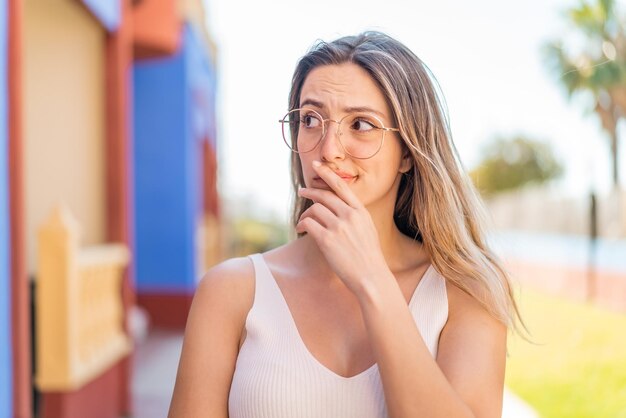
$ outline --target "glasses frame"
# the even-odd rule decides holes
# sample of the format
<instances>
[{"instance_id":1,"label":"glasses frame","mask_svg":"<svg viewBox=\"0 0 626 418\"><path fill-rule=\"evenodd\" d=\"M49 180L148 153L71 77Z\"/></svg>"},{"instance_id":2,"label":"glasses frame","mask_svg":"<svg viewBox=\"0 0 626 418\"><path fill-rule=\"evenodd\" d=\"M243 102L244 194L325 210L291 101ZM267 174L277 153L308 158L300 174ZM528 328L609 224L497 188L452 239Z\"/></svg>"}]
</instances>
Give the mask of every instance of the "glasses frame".
<instances>
[{"instance_id":1,"label":"glasses frame","mask_svg":"<svg viewBox=\"0 0 626 418\"><path fill-rule=\"evenodd\" d=\"M371 156L365 157L359 157L349 153L341 140L341 135L343 134L340 130L342 121L353 114L346 115L339 120L329 119L324 119L320 113L313 109L307 108L296 108L287 112L283 118L278 121L282 126L282 136L285 143L291 151L300 154L308 153L316 149L325 137L327 133L327 122L333 122L337 123L337 136L339 144L344 152L354 158L363 160L372 158L381 150L385 140L385 134L387 131L400 132L399 128L386 127L380 118L374 115L368 115L380 122L380 127L374 127L374 128L382 131L382 138L379 146L375 152ZM291 113L302 110L305 110L313 113L319 117L319 119L322 123L322 133L319 139L311 149L307 151L302 151L294 149L292 145L288 141L285 134L285 126L291 124L287 119ZM291 137L291 132L289 134Z\"/></svg>"}]
</instances>

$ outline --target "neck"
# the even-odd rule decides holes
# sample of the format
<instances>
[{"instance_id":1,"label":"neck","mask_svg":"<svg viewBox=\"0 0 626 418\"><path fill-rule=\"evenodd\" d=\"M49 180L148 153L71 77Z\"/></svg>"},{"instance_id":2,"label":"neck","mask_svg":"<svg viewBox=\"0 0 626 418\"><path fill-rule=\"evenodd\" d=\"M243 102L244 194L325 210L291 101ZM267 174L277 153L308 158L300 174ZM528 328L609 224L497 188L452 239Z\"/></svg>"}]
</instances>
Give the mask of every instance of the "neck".
<instances>
[{"instance_id":1,"label":"neck","mask_svg":"<svg viewBox=\"0 0 626 418\"><path fill-rule=\"evenodd\" d=\"M389 267L393 271L401 266L406 258L406 254L402 249L406 249L407 239L397 227L394 220L394 207L395 203L389 199L381 201L378 205L375 203L367 207L369 213L377 230L380 246L385 259ZM394 204L389 204L391 202Z\"/></svg>"}]
</instances>

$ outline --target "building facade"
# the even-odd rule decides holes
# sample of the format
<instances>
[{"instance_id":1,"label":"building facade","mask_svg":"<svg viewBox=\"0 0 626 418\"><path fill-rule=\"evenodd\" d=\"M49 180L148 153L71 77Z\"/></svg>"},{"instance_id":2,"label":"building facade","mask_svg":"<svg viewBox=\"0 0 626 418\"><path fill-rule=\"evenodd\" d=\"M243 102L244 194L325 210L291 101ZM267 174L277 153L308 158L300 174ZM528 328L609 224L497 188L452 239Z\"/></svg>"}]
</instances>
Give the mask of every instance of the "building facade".
<instances>
[{"instance_id":1,"label":"building facade","mask_svg":"<svg viewBox=\"0 0 626 418\"><path fill-rule=\"evenodd\" d=\"M145 305L152 325L183 326L198 272L218 256L207 250L216 239L219 201L216 191L215 127L215 48L204 26L202 1L152 0L137 2L129 0L0 0L0 219L0 417L115 417L132 412L131 391L133 344L137 343L132 318L139 305ZM171 174L172 189L154 187L165 180L156 177L155 164ZM156 120L172 133L149 141ZM180 302L173 313L166 305L153 305L156 298ZM156 274L154 266L165 258L169 277ZM161 227L160 216L173 217L180 223ZM182 199L183 206L167 213L167 205ZM177 74L162 84L157 74ZM180 319L172 324L160 320L174 316ZM164 95L161 104L151 94ZM169 252L172 236L178 244Z\"/></svg>"}]
</instances>

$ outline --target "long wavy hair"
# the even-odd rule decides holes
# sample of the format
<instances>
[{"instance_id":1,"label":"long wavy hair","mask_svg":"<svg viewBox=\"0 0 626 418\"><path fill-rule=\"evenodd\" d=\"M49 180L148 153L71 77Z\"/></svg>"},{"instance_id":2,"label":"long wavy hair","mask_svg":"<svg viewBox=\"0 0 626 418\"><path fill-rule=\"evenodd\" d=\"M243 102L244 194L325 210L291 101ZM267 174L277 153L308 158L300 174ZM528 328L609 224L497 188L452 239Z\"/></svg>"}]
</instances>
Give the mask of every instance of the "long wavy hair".
<instances>
[{"instance_id":1,"label":"long wavy hair","mask_svg":"<svg viewBox=\"0 0 626 418\"><path fill-rule=\"evenodd\" d=\"M462 166L452 139L448 121L436 85L436 80L426 65L402 43L381 32L365 32L355 36L346 36L331 42L318 41L299 61L294 72L289 99L289 109L299 108L302 86L311 70L319 66L353 63L367 71L383 92L392 111L394 126L399 127L403 145L412 158L412 167L401 179L394 211L395 223L403 233L422 242L435 268L444 277L480 302L490 313L508 326L517 327L520 316L513 294L510 277L486 242L484 209L475 189ZM305 185L299 155L293 152L291 159L292 181L295 197L292 222L295 227L300 216L311 204L310 200L298 197L297 190ZM297 141L297 130L293 130L292 137Z\"/></svg>"}]
</instances>

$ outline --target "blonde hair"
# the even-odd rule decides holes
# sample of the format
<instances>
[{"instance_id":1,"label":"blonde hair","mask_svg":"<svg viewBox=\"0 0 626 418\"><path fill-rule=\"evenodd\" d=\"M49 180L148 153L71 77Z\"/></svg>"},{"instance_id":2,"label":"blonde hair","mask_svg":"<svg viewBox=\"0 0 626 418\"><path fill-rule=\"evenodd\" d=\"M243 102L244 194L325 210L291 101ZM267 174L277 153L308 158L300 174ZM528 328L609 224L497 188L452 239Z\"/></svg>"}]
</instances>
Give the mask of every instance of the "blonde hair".
<instances>
[{"instance_id":1,"label":"blonde hair","mask_svg":"<svg viewBox=\"0 0 626 418\"><path fill-rule=\"evenodd\" d=\"M365 32L359 35L344 37L328 43L320 40L298 63L293 76L289 102L289 109L299 108L301 90L308 73L318 66L354 63L365 69L378 84L387 99L393 114L394 126L398 127L406 150L412 157L412 168L403 176L399 187L394 213L395 224L405 234L422 242L435 267L445 278L476 299L493 315L508 326L516 328L520 317L513 293L509 275L486 242L482 204L469 178L463 169L452 139L448 121L435 86L435 78L425 64L402 43L380 32ZM299 156L294 152L291 159L293 185L296 198L294 205L292 222L294 226L302 213L312 204L309 200L298 197L297 189L305 186ZM297 139L297 132L292 132L292 138Z\"/></svg>"}]
</instances>

